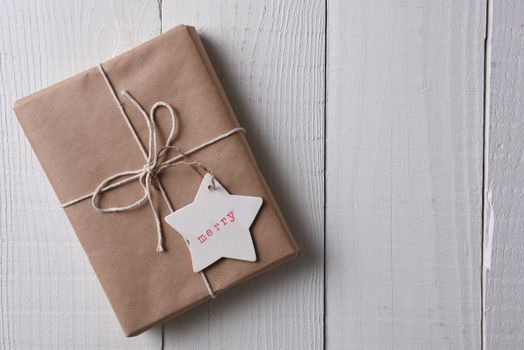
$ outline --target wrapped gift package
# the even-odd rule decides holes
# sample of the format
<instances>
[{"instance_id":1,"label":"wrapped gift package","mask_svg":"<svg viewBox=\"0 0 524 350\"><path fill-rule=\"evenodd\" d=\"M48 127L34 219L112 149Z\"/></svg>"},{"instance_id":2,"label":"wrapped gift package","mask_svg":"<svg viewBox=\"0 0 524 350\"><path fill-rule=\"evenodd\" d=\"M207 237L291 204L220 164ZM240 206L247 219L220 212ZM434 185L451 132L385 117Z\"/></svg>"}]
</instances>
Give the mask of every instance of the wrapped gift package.
<instances>
[{"instance_id":1,"label":"wrapped gift package","mask_svg":"<svg viewBox=\"0 0 524 350\"><path fill-rule=\"evenodd\" d=\"M187 242L162 219L172 211L155 187L151 206L146 203L130 210L104 214L94 208L91 194L103 180L115 174L144 167L144 156L131 131L130 124L147 149L150 130L139 109L120 93L127 90L147 111L158 101L166 101L177 113L177 131L171 151L175 155L194 148L240 127L195 29L188 26L178 26L173 29L137 47L102 64L106 76L96 67L19 100L14 108L20 123L61 204L73 202L64 209L126 335L134 336L177 315L243 281L293 258L298 254L298 248L262 175L247 141L249 133L236 132L191 154L187 159L205 165L231 194L262 197L263 204L250 229L257 259L253 262L224 258L204 269L205 278L193 271ZM202 178L192 165L165 168L157 177L174 209L185 206L194 200ZM108 190L98 198L100 207L111 207L133 203L144 195L144 184L137 179ZM171 122L166 108L157 110L156 117L158 143L162 145L170 131ZM156 221L151 209L153 205L158 209L162 227L164 252L157 252ZM124 120L120 108L128 115L129 123Z\"/></svg>"}]
</instances>

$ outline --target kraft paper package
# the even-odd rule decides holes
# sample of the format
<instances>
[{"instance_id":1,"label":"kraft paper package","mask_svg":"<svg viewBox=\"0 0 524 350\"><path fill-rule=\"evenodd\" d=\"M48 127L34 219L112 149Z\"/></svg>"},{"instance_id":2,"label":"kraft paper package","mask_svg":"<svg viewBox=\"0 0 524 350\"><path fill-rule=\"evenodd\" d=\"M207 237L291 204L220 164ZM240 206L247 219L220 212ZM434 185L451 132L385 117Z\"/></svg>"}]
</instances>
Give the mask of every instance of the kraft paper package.
<instances>
[{"instance_id":1,"label":"kraft paper package","mask_svg":"<svg viewBox=\"0 0 524 350\"><path fill-rule=\"evenodd\" d=\"M165 252L156 252L157 240L155 219L148 202L135 209L113 213L101 213L93 208L91 198L69 205L64 209L126 335L135 336L211 298L209 290L200 274L193 272L190 252L183 237L162 220L171 211L155 190L154 202L160 213ZM99 69L95 67L18 101L14 108L20 123L52 185L60 203L63 204L93 192L103 180L116 173L145 167L144 157ZM148 147L148 126L137 108L119 92L126 90L148 111L158 101L165 101L175 109L178 117L178 133L173 145L183 152L240 126L194 28L187 26L179 26L101 65L141 142ZM222 259L204 270L210 288L215 295L247 279L297 256L298 248L263 177L259 170L244 133L238 132L193 154L189 158L205 165L231 194L263 197L263 204L250 229L257 257L256 262ZM175 210L192 202L203 178L190 166L177 166L163 170L158 178ZM144 196L144 189L138 180L105 191L99 206L108 207L129 204ZM171 124L166 110L159 110L156 119L160 145L168 135Z\"/></svg>"}]
</instances>

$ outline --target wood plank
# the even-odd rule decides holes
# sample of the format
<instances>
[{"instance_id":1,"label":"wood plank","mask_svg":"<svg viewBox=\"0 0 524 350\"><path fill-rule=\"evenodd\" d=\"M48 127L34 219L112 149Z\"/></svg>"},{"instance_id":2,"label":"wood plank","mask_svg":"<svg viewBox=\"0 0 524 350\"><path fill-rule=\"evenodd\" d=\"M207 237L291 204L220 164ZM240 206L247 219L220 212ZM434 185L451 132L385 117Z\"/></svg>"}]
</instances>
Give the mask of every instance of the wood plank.
<instances>
[{"instance_id":1,"label":"wood plank","mask_svg":"<svg viewBox=\"0 0 524 350\"><path fill-rule=\"evenodd\" d=\"M485 30L485 2L468 2L332 0L328 2L327 117L326 308L326 349L479 349L481 309L480 285L481 275L483 120L483 42Z\"/></svg>"},{"instance_id":2,"label":"wood plank","mask_svg":"<svg viewBox=\"0 0 524 350\"><path fill-rule=\"evenodd\" d=\"M262 169L302 250L298 260L245 283L222 295L218 299L189 312L165 327L165 349L321 349L323 341L323 154L324 60L324 1L317 0L289 1L224 0L220 1L164 0L162 16L164 30L181 23L196 25L241 123L247 130L247 136Z\"/></svg>"},{"instance_id":3,"label":"wood plank","mask_svg":"<svg viewBox=\"0 0 524 350\"><path fill-rule=\"evenodd\" d=\"M487 154L486 218L485 255L485 349L522 349L524 342L524 249L523 237L524 219L524 158L524 140L522 136L524 131L523 115L524 111L524 83L522 79L524 75L524 49L522 19L524 15L524 3L516 0L493 1L492 21L491 60L489 95L490 100L488 125Z\"/></svg>"},{"instance_id":4,"label":"wood plank","mask_svg":"<svg viewBox=\"0 0 524 350\"><path fill-rule=\"evenodd\" d=\"M125 338L104 294L52 190L15 118L12 107L15 100L96 64L158 33L160 29L159 7L156 0L115 2L95 1L70 2L66 0L46 1L1 1L0 6L0 256L0 349L115 349L122 348L153 349L161 347L160 328L133 340Z\"/></svg>"}]
</instances>

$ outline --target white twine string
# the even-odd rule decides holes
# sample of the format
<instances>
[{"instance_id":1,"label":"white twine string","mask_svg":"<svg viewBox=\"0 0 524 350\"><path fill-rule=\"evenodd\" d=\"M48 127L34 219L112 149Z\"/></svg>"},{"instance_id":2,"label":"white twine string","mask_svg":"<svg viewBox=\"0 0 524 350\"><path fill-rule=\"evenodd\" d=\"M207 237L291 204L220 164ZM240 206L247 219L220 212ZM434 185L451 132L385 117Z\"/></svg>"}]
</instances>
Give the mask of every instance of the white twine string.
<instances>
[{"instance_id":1,"label":"white twine string","mask_svg":"<svg viewBox=\"0 0 524 350\"><path fill-rule=\"evenodd\" d=\"M163 252L163 235L159 212L153 201L151 189L152 185L160 191L170 211L175 211L157 175L167 168L178 165L198 165L204 168L199 162L179 161L204 148L222 140L238 132L246 132L243 128L237 127L204 143L161 163L160 158L167 149L175 148L172 144L178 133L176 114L171 105L162 101L155 103L148 114L130 93L126 90L122 91L122 95L129 99L140 112L147 124L149 133L147 152L140 140L137 133L119 99L101 64L99 64L98 68L115 101L146 161L144 167L140 169L125 171L112 175L101 182L94 192L82 196L62 204L62 209L90 198L93 208L102 213L111 213L127 211L140 207L147 201L150 205L155 220L157 231L157 252ZM143 188L144 194L141 198L130 204L118 207L101 208L98 204L101 195L105 192L133 181L138 181ZM171 119L171 128L165 146L158 151L157 138L157 128L155 120L156 110L162 106L169 111ZM209 294L213 299L215 296L204 272L200 272ZM112 182L120 178L124 178L119 181Z\"/></svg>"}]
</instances>

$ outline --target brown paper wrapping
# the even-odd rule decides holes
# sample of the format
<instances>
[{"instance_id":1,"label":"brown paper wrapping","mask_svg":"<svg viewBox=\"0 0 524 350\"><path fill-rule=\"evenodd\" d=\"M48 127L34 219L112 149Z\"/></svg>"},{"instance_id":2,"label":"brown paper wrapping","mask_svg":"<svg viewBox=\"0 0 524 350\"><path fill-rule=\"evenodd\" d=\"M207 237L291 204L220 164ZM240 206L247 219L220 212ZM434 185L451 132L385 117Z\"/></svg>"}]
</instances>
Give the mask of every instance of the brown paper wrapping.
<instances>
[{"instance_id":1,"label":"brown paper wrapping","mask_svg":"<svg viewBox=\"0 0 524 350\"><path fill-rule=\"evenodd\" d=\"M190 253L181 236L163 222L166 252L157 254L155 223L149 204L128 212L104 214L94 211L88 199L64 209L127 336L134 336L208 299L209 295L201 276L192 271ZM18 101L14 108L20 122L61 203L66 202L93 191L102 180L115 173L142 167L145 161L99 71L93 68ZM194 28L186 26L179 26L105 63L104 68L116 91L127 90L148 110L157 101L166 101L176 109L179 120L179 134L174 143L184 151L237 127L238 123ZM192 160L198 160L213 172L230 193L263 197L264 203L251 229L258 259L255 263L223 258L204 271L215 294L296 256L299 251L257 166L244 134L237 133L192 155ZM167 169L159 176L175 209L192 202L202 178L192 169L184 166ZM100 204L114 206L129 203L139 198L144 192L136 181L105 193ZM147 126L135 107L119 94L120 99L143 143L147 146ZM164 141L169 129L168 115L159 110L157 119ZM158 198L162 218L169 213L166 204Z\"/></svg>"}]
</instances>

